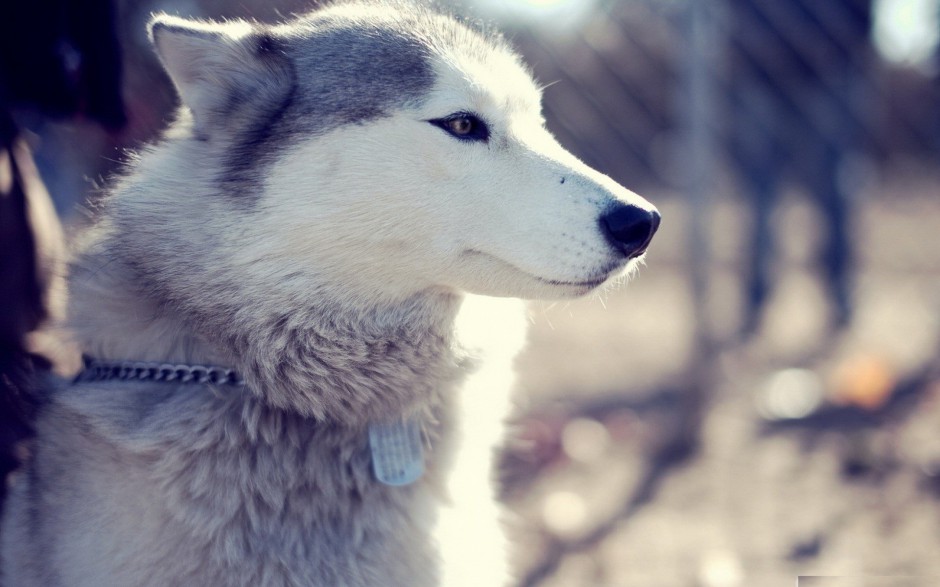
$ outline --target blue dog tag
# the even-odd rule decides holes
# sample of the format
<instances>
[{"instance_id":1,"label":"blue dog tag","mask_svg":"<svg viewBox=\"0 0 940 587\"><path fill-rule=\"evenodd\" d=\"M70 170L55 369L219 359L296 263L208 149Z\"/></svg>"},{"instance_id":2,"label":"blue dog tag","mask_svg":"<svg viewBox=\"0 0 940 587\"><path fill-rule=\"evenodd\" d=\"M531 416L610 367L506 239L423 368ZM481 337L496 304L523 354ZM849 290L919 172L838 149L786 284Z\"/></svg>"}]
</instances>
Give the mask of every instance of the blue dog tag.
<instances>
[{"instance_id":1,"label":"blue dog tag","mask_svg":"<svg viewBox=\"0 0 940 587\"><path fill-rule=\"evenodd\" d=\"M369 438L373 470L376 477L381 483L392 486L404 486L416 482L424 473L424 459L420 426L414 419L389 423L375 423L369 426Z\"/></svg>"}]
</instances>

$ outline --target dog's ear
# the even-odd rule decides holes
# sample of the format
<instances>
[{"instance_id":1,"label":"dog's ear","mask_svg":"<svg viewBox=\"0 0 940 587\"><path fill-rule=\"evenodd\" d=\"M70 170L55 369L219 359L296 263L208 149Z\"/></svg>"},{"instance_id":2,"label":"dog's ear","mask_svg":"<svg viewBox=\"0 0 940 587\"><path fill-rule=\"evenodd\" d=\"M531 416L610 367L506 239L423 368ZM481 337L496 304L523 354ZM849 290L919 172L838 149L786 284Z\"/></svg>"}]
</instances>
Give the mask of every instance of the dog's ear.
<instances>
[{"instance_id":1,"label":"dog's ear","mask_svg":"<svg viewBox=\"0 0 940 587\"><path fill-rule=\"evenodd\" d=\"M150 21L149 32L161 62L175 85L182 101L192 112L197 135L210 136L216 119L230 114L237 105L277 92L289 76L287 61L277 49L277 42L269 32L243 21L233 21L222 23L194 21L166 15L157 15Z\"/></svg>"}]
</instances>

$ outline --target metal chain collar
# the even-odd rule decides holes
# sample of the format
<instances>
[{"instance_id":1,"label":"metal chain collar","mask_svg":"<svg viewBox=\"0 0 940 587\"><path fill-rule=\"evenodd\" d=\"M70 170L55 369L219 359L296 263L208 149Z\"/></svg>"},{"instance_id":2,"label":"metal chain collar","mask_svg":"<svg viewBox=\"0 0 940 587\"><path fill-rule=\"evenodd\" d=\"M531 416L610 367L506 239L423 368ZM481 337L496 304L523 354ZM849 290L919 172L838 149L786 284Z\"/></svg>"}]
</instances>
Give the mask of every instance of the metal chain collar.
<instances>
[{"instance_id":1,"label":"metal chain collar","mask_svg":"<svg viewBox=\"0 0 940 587\"><path fill-rule=\"evenodd\" d=\"M114 380L130 381L227 385L244 386L244 381L237 372L229 368L212 366L126 361L102 361L83 355L84 368L75 378L74 382L88 382ZM395 486L410 485L422 477L425 468L421 439L422 429L413 419L382 426L370 426L369 443L373 465L373 473L378 481L386 485Z\"/></svg>"},{"instance_id":2,"label":"metal chain collar","mask_svg":"<svg viewBox=\"0 0 940 587\"><path fill-rule=\"evenodd\" d=\"M246 383L235 370L225 367L128 361L102 361L84 355L83 360L83 370L75 377L75 382L84 382L114 380L177 383L208 384L242 386Z\"/></svg>"}]
</instances>

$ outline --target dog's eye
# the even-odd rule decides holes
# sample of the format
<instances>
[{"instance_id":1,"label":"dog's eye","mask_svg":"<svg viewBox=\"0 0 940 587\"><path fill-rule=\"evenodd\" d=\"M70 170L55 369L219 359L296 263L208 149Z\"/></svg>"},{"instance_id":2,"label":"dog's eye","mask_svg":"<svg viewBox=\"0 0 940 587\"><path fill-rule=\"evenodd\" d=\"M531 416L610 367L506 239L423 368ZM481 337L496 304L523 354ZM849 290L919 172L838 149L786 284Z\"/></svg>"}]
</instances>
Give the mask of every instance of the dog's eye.
<instances>
[{"instance_id":1,"label":"dog's eye","mask_svg":"<svg viewBox=\"0 0 940 587\"><path fill-rule=\"evenodd\" d=\"M443 118L430 120L429 122L441 128L458 139L472 141L487 141L489 137L489 130L485 122L473 114L461 112Z\"/></svg>"}]
</instances>

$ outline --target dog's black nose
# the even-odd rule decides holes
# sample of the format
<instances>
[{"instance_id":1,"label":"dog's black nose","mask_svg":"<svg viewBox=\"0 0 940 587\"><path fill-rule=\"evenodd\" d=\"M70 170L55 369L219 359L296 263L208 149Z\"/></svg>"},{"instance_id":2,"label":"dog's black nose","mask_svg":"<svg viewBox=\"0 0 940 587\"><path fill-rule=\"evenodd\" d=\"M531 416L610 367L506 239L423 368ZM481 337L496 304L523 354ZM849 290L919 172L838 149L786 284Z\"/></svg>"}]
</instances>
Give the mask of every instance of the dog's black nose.
<instances>
[{"instance_id":1,"label":"dog's black nose","mask_svg":"<svg viewBox=\"0 0 940 587\"><path fill-rule=\"evenodd\" d=\"M659 226L661 217L657 210L648 210L631 205L617 204L605 212L600 219L601 228L612 244L628 258L634 258L645 252Z\"/></svg>"}]
</instances>

